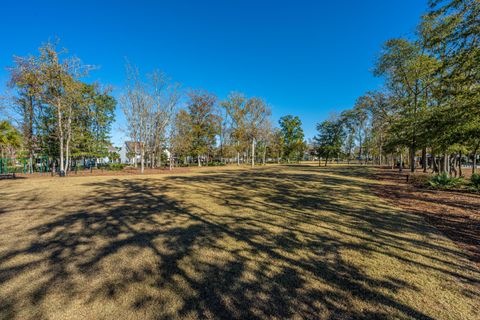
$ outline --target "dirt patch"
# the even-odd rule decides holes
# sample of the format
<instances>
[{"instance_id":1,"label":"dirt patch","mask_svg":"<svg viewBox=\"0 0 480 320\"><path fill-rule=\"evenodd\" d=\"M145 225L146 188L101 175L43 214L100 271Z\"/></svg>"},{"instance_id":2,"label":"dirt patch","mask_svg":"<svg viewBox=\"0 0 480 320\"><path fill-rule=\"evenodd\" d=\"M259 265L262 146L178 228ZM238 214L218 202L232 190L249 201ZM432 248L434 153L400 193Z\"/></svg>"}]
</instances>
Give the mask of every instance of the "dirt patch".
<instances>
[{"instance_id":1,"label":"dirt patch","mask_svg":"<svg viewBox=\"0 0 480 320\"><path fill-rule=\"evenodd\" d=\"M467 251L471 260L480 265L480 194L463 192L432 190L417 187L410 184L406 183L406 173L401 173L386 169L374 169L373 175L376 179L391 182L391 184L379 186L374 186L374 193L383 197L390 199L393 204L411 212L422 215L429 223L433 225L451 239L459 246Z\"/></svg>"}]
</instances>

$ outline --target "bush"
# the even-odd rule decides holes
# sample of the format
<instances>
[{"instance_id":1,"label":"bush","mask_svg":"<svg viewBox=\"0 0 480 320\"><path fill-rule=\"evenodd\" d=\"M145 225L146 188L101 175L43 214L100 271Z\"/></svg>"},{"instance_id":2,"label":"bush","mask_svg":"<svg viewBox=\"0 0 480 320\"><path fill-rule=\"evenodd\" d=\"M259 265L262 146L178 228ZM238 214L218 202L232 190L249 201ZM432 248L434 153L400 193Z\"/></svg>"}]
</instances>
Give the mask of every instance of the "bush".
<instances>
[{"instance_id":1,"label":"bush","mask_svg":"<svg viewBox=\"0 0 480 320\"><path fill-rule=\"evenodd\" d=\"M191 166L187 163L182 162L178 163L174 163L176 164L173 166L178 167L187 167Z\"/></svg>"},{"instance_id":2,"label":"bush","mask_svg":"<svg viewBox=\"0 0 480 320\"><path fill-rule=\"evenodd\" d=\"M446 173L440 173L442 174L434 175L429 181L429 185L434 188L441 189L450 189L455 187L459 185L463 182L462 178L449 177Z\"/></svg>"},{"instance_id":3,"label":"bush","mask_svg":"<svg viewBox=\"0 0 480 320\"><path fill-rule=\"evenodd\" d=\"M472 173L471 180L471 184L472 184L474 188L479 189L480 189L480 174L476 173L474 173L473 175Z\"/></svg>"},{"instance_id":4,"label":"bush","mask_svg":"<svg viewBox=\"0 0 480 320\"><path fill-rule=\"evenodd\" d=\"M107 170L116 171L120 171L124 169L127 165L126 164L116 163L107 163L109 164L105 164L104 169Z\"/></svg>"},{"instance_id":5,"label":"bush","mask_svg":"<svg viewBox=\"0 0 480 320\"><path fill-rule=\"evenodd\" d=\"M217 162L209 162L208 161L207 166L224 166L225 164L226 163L215 161Z\"/></svg>"},{"instance_id":6,"label":"bush","mask_svg":"<svg viewBox=\"0 0 480 320\"><path fill-rule=\"evenodd\" d=\"M429 183L431 179L431 176L426 174L411 174L409 178L409 182L415 186L420 187L430 186L429 185Z\"/></svg>"}]
</instances>

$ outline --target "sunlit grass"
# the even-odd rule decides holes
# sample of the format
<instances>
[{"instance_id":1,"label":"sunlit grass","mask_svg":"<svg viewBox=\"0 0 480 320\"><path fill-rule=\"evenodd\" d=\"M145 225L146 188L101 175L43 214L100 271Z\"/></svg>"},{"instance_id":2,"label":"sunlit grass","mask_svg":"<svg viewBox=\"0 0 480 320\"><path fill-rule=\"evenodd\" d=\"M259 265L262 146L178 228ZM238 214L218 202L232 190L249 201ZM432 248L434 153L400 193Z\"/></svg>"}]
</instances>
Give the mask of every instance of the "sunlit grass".
<instances>
[{"instance_id":1,"label":"sunlit grass","mask_svg":"<svg viewBox=\"0 0 480 320\"><path fill-rule=\"evenodd\" d=\"M417 216L396 208L369 192L372 184L387 183L370 180L363 167L336 166L321 168L312 166L270 166L253 170L226 168L204 169L188 174L162 176L54 178L48 179L4 181L0 194L0 317L21 319L110 318L114 319L195 318L362 318L479 319L479 271L460 249Z\"/></svg>"}]
</instances>

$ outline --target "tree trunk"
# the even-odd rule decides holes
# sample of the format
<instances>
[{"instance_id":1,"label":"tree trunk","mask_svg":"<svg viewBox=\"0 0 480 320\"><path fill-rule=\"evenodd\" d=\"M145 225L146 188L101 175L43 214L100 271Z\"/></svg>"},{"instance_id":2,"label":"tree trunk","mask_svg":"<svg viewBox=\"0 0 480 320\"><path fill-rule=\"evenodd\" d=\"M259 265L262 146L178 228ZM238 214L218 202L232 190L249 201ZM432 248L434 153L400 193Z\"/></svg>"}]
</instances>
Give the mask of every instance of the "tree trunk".
<instances>
[{"instance_id":1,"label":"tree trunk","mask_svg":"<svg viewBox=\"0 0 480 320\"><path fill-rule=\"evenodd\" d=\"M60 157L60 172L64 171L64 138L63 125L62 121L61 108L59 104L57 104L57 108L58 126L59 133Z\"/></svg>"},{"instance_id":2,"label":"tree trunk","mask_svg":"<svg viewBox=\"0 0 480 320\"><path fill-rule=\"evenodd\" d=\"M412 143L412 147L410 149L410 170L412 173L415 172L415 148Z\"/></svg>"},{"instance_id":3,"label":"tree trunk","mask_svg":"<svg viewBox=\"0 0 480 320\"><path fill-rule=\"evenodd\" d=\"M423 172L426 173L427 171L427 152L426 148L423 148L422 151L422 160Z\"/></svg>"},{"instance_id":4,"label":"tree trunk","mask_svg":"<svg viewBox=\"0 0 480 320\"><path fill-rule=\"evenodd\" d=\"M416 147L416 125L415 127L416 120L416 116L418 108L419 91L418 86L418 79L415 83L414 100L414 122L412 135L410 161L410 170L412 173L415 172L416 163L415 159Z\"/></svg>"},{"instance_id":5,"label":"tree trunk","mask_svg":"<svg viewBox=\"0 0 480 320\"><path fill-rule=\"evenodd\" d=\"M479 145L478 143L473 151L473 157L472 161L473 159L472 166L472 174L476 173L477 159L477 154L478 150L480 147L480 142Z\"/></svg>"},{"instance_id":6,"label":"tree trunk","mask_svg":"<svg viewBox=\"0 0 480 320\"><path fill-rule=\"evenodd\" d=\"M69 115L67 125L67 130L66 149L66 160L65 175L66 175L69 168L70 158L70 144L72 133L72 128L71 124L73 115L72 114L72 108L70 105L69 111Z\"/></svg>"},{"instance_id":7,"label":"tree trunk","mask_svg":"<svg viewBox=\"0 0 480 320\"><path fill-rule=\"evenodd\" d=\"M66 153L65 159L66 161L65 170L65 174L66 176L67 172L69 169L70 154L69 149L69 139L67 139L66 145L66 149L65 153Z\"/></svg>"},{"instance_id":8,"label":"tree trunk","mask_svg":"<svg viewBox=\"0 0 480 320\"><path fill-rule=\"evenodd\" d=\"M252 143L251 148L252 149L251 156L251 167L253 168L255 164L255 139L252 139Z\"/></svg>"},{"instance_id":9,"label":"tree trunk","mask_svg":"<svg viewBox=\"0 0 480 320\"><path fill-rule=\"evenodd\" d=\"M433 172L438 173L439 171L437 164L437 160L435 154L432 153L432 168Z\"/></svg>"},{"instance_id":10,"label":"tree trunk","mask_svg":"<svg viewBox=\"0 0 480 320\"><path fill-rule=\"evenodd\" d=\"M382 155L382 146L380 143L379 148L378 161L378 165L381 166L382 166L383 162ZM373 158L372 161L373 163Z\"/></svg>"},{"instance_id":11,"label":"tree trunk","mask_svg":"<svg viewBox=\"0 0 480 320\"><path fill-rule=\"evenodd\" d=\"M463 175L462 170L462 153L460 150L459 155L458 164L459 176L460 177L464 176Z\"/></svg>"},{"instance_id":12,"label":"tree trunk","mask_svg":"<svg viewBox=\"0 0 480 320\"><path fill-rule=\"evenodd\" d=\"M450 173L449 172L449 160L447 155L445 152L443 159L443 172L447 174L448 177Z\"/></svg>"},{"instance_id":13,"label":"tree trunk","mask_svg":"<svg viewBox=\"0 0 480 320\"><path fill-rule=\"evenodd\" d=\"M472 174L475 174L476 173L477 159L477 154L476 150L473 154L472 172Z\"/></svg>"},{"instance_id":14,"label":"tree trunk","mask_svg":"<svg viewBox=\"0 0 480 320\"><path fill-rule=\"evenodd\" d=\"M32 95L30 95L30 101L28 113L29 115L27 123L28 125L28 142L30 162L30 166L29 170L31 175L33 172L33 160L34 154L33 137L33 133L34 109L33 104L34 104Z\"/></svg>"},{"instance_id":15,"label":"tree trunk","mask_svg":"<svg viewBox=\"0 0 480 320\"><path fill-rule=\"evenodd\" d=\"M362 136L363 135L359 134L359 158L360 164L363 164L362 157Z\"/></svg>"},{"instance_id":16,"label":"tree trunk","mask_svg":"<svg viewBox=\"0 0 480 320\"><path fill-rule=\"evenodd\" d=\"M201 164L200 155L197 155L198 168L199 167L201 167Z\"/></svg>"},{"instance_id":17,"label":"tree trunk","mask_svg":"<svg viewBox=\"0 0 480 320\"><path fill-rule=\"evenodd\" d=\"M137 157L138 149L136 139L134 139L134 167L137 168Z\"/></svg>"},{"instance_id":18,"label":"tree trunk","mask_svg":"<svg viewBox=\"0 0 480 320\"><path fill-rule=\"evenodd\" d=\"M456 157L453 157L453 160L450 156L449 161L449 169L450 173L454 172L454 177L457 177L456 162Z\"/></svg>"},{"instance_id":19,"label":"tree trunk","mask_svg":"<svg viewBox=\"0 0 480 320\"><path fill-rule=\"evenodd\" d=\"M144 147L141 147L141 171L142 175L144 173L145 161L145 152Z\"/></svg>"},{"instance_id":20,"label":"tree trunk","mask_svg":"<svg viewBox=\"0 0 480 320\"><path fill-rule=\"evenodd\" d=\"M399 167L399 171L402 172L403 170L403 152L400 152L400 156Z\"/></svg>"},{"instance_id":21,"label":"tree trunk","mask_svg":"<svg viewBox=\"0 0 480 320\"><path fill-rule=\"evenodd\" d=\"M240 154L237 150L237 166L241 165L240 164Z\"/></svg>"}]
</instances>

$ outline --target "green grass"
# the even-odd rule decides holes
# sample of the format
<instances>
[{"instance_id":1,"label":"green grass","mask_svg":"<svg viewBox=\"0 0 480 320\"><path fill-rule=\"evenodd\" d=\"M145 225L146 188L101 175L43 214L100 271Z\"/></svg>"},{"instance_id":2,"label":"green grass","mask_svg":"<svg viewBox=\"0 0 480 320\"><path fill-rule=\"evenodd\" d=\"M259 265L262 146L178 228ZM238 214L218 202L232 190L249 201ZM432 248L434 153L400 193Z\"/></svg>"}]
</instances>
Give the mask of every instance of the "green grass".
<instances>
[{"instance_id":1,"label":"green grass","mask_svg":"<svg viewBox=\"0 0 480 320\"><path fill-rule=\"evenodd\" d=\"M25 179L0 183L0 319L203 319L207 318L242 319L327 319L389 318L408 319L479 319L480 301L479 291L480 271L461 250L418 216L401 211L371 193L371 187L382 182L370 180L362 167L269 166L253 170L224 168L206 169L184 175L167 175Z\"/></svg>"}]
</instances>

